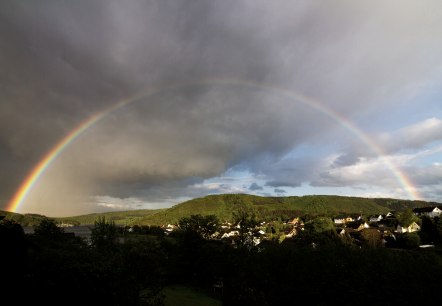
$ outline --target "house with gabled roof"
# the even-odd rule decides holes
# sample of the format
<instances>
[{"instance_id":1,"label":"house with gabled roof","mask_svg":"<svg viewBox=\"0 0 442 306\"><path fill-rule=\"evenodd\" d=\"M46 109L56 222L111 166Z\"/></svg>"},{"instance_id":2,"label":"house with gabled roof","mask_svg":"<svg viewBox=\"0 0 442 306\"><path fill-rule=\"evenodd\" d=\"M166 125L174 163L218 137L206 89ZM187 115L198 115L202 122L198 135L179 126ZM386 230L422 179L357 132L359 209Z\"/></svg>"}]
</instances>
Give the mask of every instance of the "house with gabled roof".
<instances>
[{"instance_id":1,"label":"house with gabled roof","mask_svg":"<svg viewBox=\"0 0 442 306\"><path fill-rule=\"evenodd\" d=\"M384 216L387 218L394 218L395 216L395 212L394 211L390 211Z\"/></svg>"},{"instance_id":2,"label":"house with gabled roof","mask_svg":"<svg viewBox=\"0 0 442 306\"><path fill-rule=\"evenodd\" d=\"M381 215L373 215L375 216L370 216L369 221L370 222L378 222L382 220L383 219L385 218Z\"/></svg>"},{"instance_id":3,"label":"house with gabled roof","mask_svg":"<svg viewBox=\"0 0 442 306\"><path fill-rule=\"evenodd\" d=\"M345 221L346 223L355 221L355 219L353 217L349 216L348 215L345 219Z\"/></svg>"},{"instance_id":4,"label":"house with gabled roof","mask_svg":"<svg viewBox=\"0 0 442 306\"><path fill-rule=\"evenodd\" d=\"M286 223L289 223L287 224L299 225L303 225L303 222L301 218L297 217L294 218Z\"/></svg>"},{"instance_id":5,"label":"house with gabled roof","mask_svg":"<svg viewBox=\"0 0 442 306\"><path fill-rule=\"evenodd\" d=\"M427 216L431 218L438 217L440 217L442 213L442 211L439 207L435 206L431 206L433 207L429 207L417 208L413 209L413 213L418 216Z\"/></svg>"},{"instance_id":6,"label":"house with gabled roof","mask_svg":"<svg viewBox=\"0 0 442 306\"><path fill-rule=\"evenodd\" d=\"M345 216L338 216L334 218L333 217L333 222L336 224L344 224L346 223L346 219Z\"/></svg>"},{"instance_id":7,"label":"house with gabled roof","mask_svg":"<svg viewBox=\"0 0 442 306\"><path fill-rule=\"evenodd\" d=\"M363 229L368 228L370 227L368 223L367 222L359 221L355 221L353 222L347 223L346 226L347 228L352 229L356 231L361 231Z\"/></svg>"},{"instance_id":8,"label":"house with gabled roof","mask_svg":"<svg viewBox=\"0 0 442 306\"><path fill-rule=\"evenodd\" d=\"M405 233L409 232L409 233L418 231L420 230L420 226L415 222L413 222L407 227L403 227L400 225L397 226L397 228L396 232L401 233Z\"/></svg>"},{"instance_id":9,"label":"house with gabled roof","mask_svg":"<svg viewBox=\"0 0 442 306\"><path fill-rule=\"evenodd\" d=\"M333 222L336 224L344 224L346 223L355 221L355 218L349 215L340 215L333 218Z\"/></svg>"},{"instance_id":10,"label":"house with gabled roof","mask_svg":"<svg viewBox=\"0 0 442 306\"><path fill-rule=\"evenodd\" d=\"M296 227L294 227L285 231L285 236L288 238L290 238L297 235L298 234L298 230L300 230Z\"/></svg>"}]
</instances>

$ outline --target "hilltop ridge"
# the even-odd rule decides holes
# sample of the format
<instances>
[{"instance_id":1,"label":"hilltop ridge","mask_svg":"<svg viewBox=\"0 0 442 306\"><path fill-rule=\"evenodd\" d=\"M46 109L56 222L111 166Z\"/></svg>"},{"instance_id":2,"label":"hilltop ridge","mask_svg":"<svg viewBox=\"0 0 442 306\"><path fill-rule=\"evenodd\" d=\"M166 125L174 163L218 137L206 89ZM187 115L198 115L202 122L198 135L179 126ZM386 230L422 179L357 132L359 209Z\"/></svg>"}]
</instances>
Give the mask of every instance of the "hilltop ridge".
<instances>
[{"instance_id":1,"label":"hilltop ridge","mask_svg":"<svg viewBox=\"0 0 442 306\"><path fill-rule=\"evenodd\" d=\"M57 221L76 225L93 224L98 217L104 217L120 225L159 225L177 222L181 218L196 214L206 215L215 214L220 220L227 221L232 219L232 213L240 206L246 207L254 212L260 220L285 219L302 215L326 215L333 216L341 214L357 214L366 216L379 213L385 213L389 211L401 211L418 207L438 206L442 203L433 202L406 200L387 198L370 198L327 195L318 195L275 197L266 197L247 194L222 194L218 195L210 195L183 202L166 209L147 210L135 210L101 213L96 213L78 216L58 218L52 218ZM31 226L39 223L44 216L35 214L20 214L0 211L1 213L25 226Z\"/></svg>"}]
</instances>

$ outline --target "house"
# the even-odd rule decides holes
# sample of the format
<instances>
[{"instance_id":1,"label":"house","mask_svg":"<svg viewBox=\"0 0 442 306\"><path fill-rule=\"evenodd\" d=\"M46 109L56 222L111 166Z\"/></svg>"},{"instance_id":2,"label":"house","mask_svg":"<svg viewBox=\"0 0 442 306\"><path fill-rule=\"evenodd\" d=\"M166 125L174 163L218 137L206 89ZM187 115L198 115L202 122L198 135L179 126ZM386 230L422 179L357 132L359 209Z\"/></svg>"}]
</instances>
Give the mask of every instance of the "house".
<instances>
[{"instance_id":1,"label":"house","mask_svg":"<svg viewBox=\"0 0 442 306\"><path fill-rule=\"evenodd\" d=\"M345 235L346 231L345 228L340 229L342 228L337 228L336 230L337 234L341 235Z\"/></svg>"},{"instance_id":2,"label":"house","mask_svg":"<svg viewBox=\"0 0 442 306\"><path fill-rule=\"evenodd\" d=\"M387 218L394 218L395 216L394 212L392 211L388 212L385 216Z\"/></svg>"},{"instance_id":3,"label":"house","mask_svg":"<svg viewBox=\"0 0 442 306\"><path fill-rule=\"evenodd\" d=\"M62 221L61 223L57 224L57 226L62 228L69 227L73 227L74 225L75 224L67 223L66 223Z\"/></svg>"},{"instance_id":4,"label":"house","mask_svg":"<svg viewBox=\"0 0 442 306\"><path fill-rule=\"evenodd\" d=\"M340 216L333 218L333 222L336 224L345 224L346 222L346 218L343 216Z\"/></svg>"},{"instance_id":5,"label":"house","mask_svg":"<svg viewBox=\"0 0 442 306\"><path fill-rule=\"evenodd\" d=\"M170 232L171 232L177 228L177 226L173 224L167 224L169 225L165 226L165 231Z\"/></svg>"},{"instance_id":6,"label":"house","mask_svg":"<svg viewBox=\"0 0 442 306\"><path fill-rule=\"evenodd\" d=\"M221 238L227 238L239 235L239 231L231 231L227 233L224 233Z\"/></svg>"},{"instance_id":7,"label":"house","mask_svg":"<svg viewBox=\"0 0 442 306\"><path fill-rule=\"evenodd\" d=\"M295 236L298 234L298 229L296 227L292 227L294 228L288 230L285 235L288 238Z\"/></svg>"},{"instance_id":8,"label":"house","mask_svg":"<svg viewBox=\"0 0 442 306\"><path fill-rule=\"evenodd\" d=\"M347 216L345 219L346 224L347 222L351 222L355 221L354 218L350 217L352 216Z\"/></svg>"},{"instance_id":9,"label":"house","mask_svg":"<svg viewBox=\"0 0 442 306\"><path fill-rule=\"evenodd\" d=\"M431 218L438 217L440 217L442 213L442 211L439 207L435 206L431 207L429 207L417 208L413 209L413 212L418 216L427 216Z\"/></svg>"},{"instance_id":10,"label":"house","mask_svg":"<svg viewBox=\"0 0 442 306\"><path fill-rule=\"evenodd\" d=\"M420 226L415 222L413 222L407 227L403 227L400 225L397 226L397 228L396 232L400 233L404 233L409 232L409 233L418 231L420 230Z\"/></svg>"},{"instance_id":11,"label":"house","mask_svg":"<svg viewBox=\"0 0 442 306\"><path fill-rule=\"evenodd\" d=\"M382 220L383 218L383 216L381 215L374 215L376 216L371 216L369 220L369 222L378 222Z\"/></svg>"},{"instance_id":12,"label":"house","mask_svg":"<svg viewBox=\"0 0 442 306\"><path fill-rule=\"evenodd\" d=\"M358 231L360 231L366 228L368 228L370 227L368 223L366 222L359 221L355 221L347 224L346 225L347 228L352 229Z\"/></svg>"},{"instance_id":13,"label":"house","mask_svg":"<svg viewBox=\"0 0 442 306\"><path fill-rule=\"evenodd\" d=\"M293 218L290 222L289 220L288 224L298 225L302 225L303 224L302 220L298 217Z\"/></svg>"}]
</instances>

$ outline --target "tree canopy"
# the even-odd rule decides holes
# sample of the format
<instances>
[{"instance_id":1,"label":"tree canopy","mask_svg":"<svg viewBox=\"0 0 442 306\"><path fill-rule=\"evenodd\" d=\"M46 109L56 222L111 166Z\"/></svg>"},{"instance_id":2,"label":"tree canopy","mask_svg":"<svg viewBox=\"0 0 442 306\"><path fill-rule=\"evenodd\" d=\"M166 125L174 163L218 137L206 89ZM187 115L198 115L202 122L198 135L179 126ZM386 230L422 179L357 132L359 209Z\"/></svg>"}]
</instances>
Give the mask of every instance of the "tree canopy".
<instances>
[{"instance_id":1,"label":"tree canopy","mask_svg":"<svg viewBox=\"0 0 442 306\"><path fill-rule=\"evenodd\" d=\"M178 223L179 228L184 231L190 233L194 233L199 235L205 239L210 239L219 229L219 222L218 218L214 215L210 215L204 216L199 214L195 215L188 217L181 218Z\"/></svg>"}]
</instances>

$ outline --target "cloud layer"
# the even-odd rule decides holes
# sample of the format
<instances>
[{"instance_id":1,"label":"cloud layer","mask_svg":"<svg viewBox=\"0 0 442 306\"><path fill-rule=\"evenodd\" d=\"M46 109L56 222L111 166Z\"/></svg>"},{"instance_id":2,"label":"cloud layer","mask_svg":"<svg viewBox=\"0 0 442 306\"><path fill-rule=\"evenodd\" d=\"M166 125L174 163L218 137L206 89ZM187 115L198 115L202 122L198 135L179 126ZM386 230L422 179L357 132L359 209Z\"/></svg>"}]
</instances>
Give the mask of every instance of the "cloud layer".
<instances>
[{"instance_id":1,"label":"cloud layer","mask_svg":"<svg viewBox=\"0 0 442 306\"><path fill-rule=\"evenodd\" d=\"M333 119L276 89L281 88L313 98L356 123L369 133L391 158L412 155L440 143L442 113L427 93L440 89L442 69L442 4L436 0L420 4L415 1L358 3L351 1L318 2L304 1L179 1L172 3L161 1L17 1L7 1L0 3L0 64L3 72L0 77L0 205L5 206L32 167L61 139L81 122L121 100L147 89L168 86L136 101L101 120L67 148L41 179L27 199L24 210L44 212L51 215L79 213L131 203L173 203L178 198L198 196L214 189L197 187L231 169L247 170L257 180L248 182L244 189L235 182L215 190L277 192L308 183L317 186L396 185L388 175L376 156ZM422 165L416 173L416 183L428 189L441 178L436 166ZM415 167L408 162L400 165L406 170ZM107 198L136 200L113 202ZM434 177L429 184L423 177Z\"/></svg>"}]
</instances>

